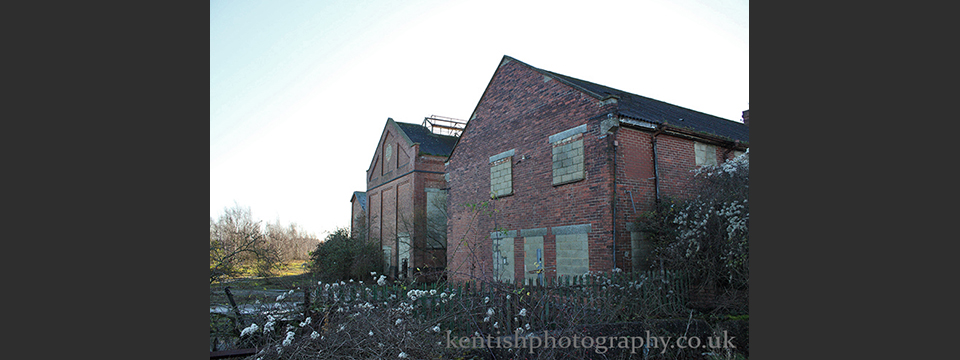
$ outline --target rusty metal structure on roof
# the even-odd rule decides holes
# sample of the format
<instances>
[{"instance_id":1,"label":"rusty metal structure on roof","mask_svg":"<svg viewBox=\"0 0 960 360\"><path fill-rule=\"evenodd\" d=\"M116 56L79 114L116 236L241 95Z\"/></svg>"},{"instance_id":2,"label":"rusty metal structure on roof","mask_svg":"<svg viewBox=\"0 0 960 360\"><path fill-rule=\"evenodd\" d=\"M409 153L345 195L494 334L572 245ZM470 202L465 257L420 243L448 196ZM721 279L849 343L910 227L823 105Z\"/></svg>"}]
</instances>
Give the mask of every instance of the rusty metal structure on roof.
<instances>
[{"instance_id":1,"label":"rusty metal structure on roof","mask_svg":"<svg viewBox=\"0 0 960 360\"><path fill-rule=\"evenodd\" d=\"M431 115L432 116L425 117L422 125L435 134L440 135L455 136L459 137L466 125L466 121L464 120L441 116Z\"/></svg>"}]
</instances>

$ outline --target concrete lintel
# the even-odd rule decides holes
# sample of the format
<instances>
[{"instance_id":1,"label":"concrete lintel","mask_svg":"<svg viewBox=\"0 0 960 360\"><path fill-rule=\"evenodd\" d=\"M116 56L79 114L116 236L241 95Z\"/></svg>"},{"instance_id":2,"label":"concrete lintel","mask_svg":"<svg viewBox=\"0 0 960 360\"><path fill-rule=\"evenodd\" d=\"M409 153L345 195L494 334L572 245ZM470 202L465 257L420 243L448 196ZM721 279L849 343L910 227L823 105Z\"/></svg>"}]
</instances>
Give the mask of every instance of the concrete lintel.
<instances>
[{"instance_id":1,"label":"concrete lintel","mask_svg":"<svg viewBox=\"0 0 960 360\"><path fill-rule=\"evenodd\" d=\"M515 230L508 230L510 231L501 232L497 231L493 232L490 233L490 237L493 239L506 238L512 238L517 237L517 231Z\"/></svg>"},{"instance_id":2,"label":"concrete lintel","mask_svg":"<svg viewBox=\"0 0 960 360\"><path fill-rule=\"evenodd\" d=\"M575 135L578 134L587 132L587 126L588 125L584 124L564 131L548 137L550 143L555 143L562 140Z\"/></svg>"},{"instance_id":3,"label":"concrete lintel","mask_svg":"<svg viewBox=\"0 0 960 360\"><path fill-rule=\"evenodd\" d=\"M640 231L639 228L636 223L632 222L626 222L626 229L631 232Z\"/></svg>"},{"instance_id":4,"label":"concrete lintel","mask_svg":"<svg viewBox=\"0 0 960 360\"><path fill-rule=\"evenodd\" d=\"M552 227L551 230L552 234L557 235L582 234L591 232L592 228L592 225L588 223L589 224L573 225L562 226Z\"/></svg>"},{"instance_id":5,"label":"concrete lintel","mask_svg":"<svg viewBox=\"0 0 960 360\"><path fill-rule=\"evenodd\" d=\"M644 121L640 121L624 118L619 118L620 122L623 123L634 125L650 129L655 129L657 128L656 124Z\"/></svg>"},{"instance_id":6,"label":"concrete lintel","mask_svg":"<svg viewBox=\"0 0 960 360\"><path fill-rule=\"evenodd\" d=\"M521 229L520 232L520 236L522 237L545 236L547 232L547 228L543 227L545 228L525 229Z\"/></svg>"},{"instance_id":7,"label":"concrete lintel","mask_svg":"<svg viewBox=\"0 0 960 360\"><path fill-rule=\"evenodd\" d=\"M504 158L513 156L515 152L515 148L507 151L495 155L490 157L489 162L491 163Z\"/></svg>"}]
</instances>

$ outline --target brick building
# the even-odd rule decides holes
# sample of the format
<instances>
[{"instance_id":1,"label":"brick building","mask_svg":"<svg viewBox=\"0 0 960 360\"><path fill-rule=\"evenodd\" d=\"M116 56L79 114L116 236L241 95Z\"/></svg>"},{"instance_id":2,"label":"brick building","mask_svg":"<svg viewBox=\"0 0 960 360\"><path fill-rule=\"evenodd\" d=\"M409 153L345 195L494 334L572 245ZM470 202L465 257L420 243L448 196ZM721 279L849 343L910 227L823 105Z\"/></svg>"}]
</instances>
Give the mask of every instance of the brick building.
<instances>
[{"instance_id":1,"label":"brick building","mask_svg":"<svg viewBox=\"0 0 960 360\"><path fill-rule=\"evenodd\" d=\"M444 268L446 261L446 231L444 163L457 140L456 136L438 134L445 128L437 123L445 123L438 117L426 118L422 125L396 122L392 119L387 120L366 176L367 188L365 193L369 239L380 243L385 262L383 272L389 276L405 278L422 273L434 273ZM459 134L458 129L453 129L452 134Z\"/></svg>"},{"instance_id":2,"label":"brick building","mask_svg":"<svg viewBox=\"0 0 960 360\"><path fill-rule=\"evenodd\" d=\"M351 203L351 225L350 232L351 236L358 238L366 238L366 232L367 211L366 196L366 192L355 191L351 197L350 201Z\"/></svg>"},{"instance_id":3,"label":"brick building","mask_svg":"<svg viewBox=\"0 0 960 360\"><path fill-rule=\"evenodd\" d=\"M510 281L582 274L588 271L610 271L615 267L628 271L646 266L648 247L633 224L640 212L651 210L657 198L664 195L685 196L692 170L700 165L717 163L746 151L749 140L748 126L740 123L537 68L504 55L446 163L449 208L447 266L450 280L491 279ZM470 205L487 203L481 212Z\"/></svg>"}]
</instances>

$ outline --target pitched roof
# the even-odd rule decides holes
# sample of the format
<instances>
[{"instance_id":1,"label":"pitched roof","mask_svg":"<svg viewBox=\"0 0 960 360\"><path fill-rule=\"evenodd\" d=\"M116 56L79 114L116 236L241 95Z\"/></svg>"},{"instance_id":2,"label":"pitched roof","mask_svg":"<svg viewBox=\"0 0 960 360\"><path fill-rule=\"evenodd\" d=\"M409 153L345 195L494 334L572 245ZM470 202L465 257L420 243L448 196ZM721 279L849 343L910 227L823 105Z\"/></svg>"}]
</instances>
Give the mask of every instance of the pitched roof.
<instances>
[{"instance_id":1,"label":"pitched roof","mask_svg":"<svg viewBox=\"0 0 960 360\"><path fill-rule=\"evenodd\" d=\"M421 154L441 156L449 156L458 139L458 137L435 134L422 125L409 123L395 122L397 126L407 137L411 142L420 144L419 150Z\"/></svg>"},{"instance_id":2,"label":"pitched roof","mask_svg":"<svg viewBox=\"0 0 960 360\"><path fill-rule=\"evenodd\" d=\"M658 124L663 124L674 127L688 129L697 132L706 133L747 143L749 142L749 127L742 123L722 118L650 98L571 77L534 67L524 63L527 66L546 75L553 77L598 99L604 99L611 96L619 97L617 115ZM506 56L505 57L517 62L517 60Z\"/></svg>"},{"instance_id":3,"label":"pitched roof","mask_svg":"<svg viewBox=\"0 0 960 360\"><path fill-rule=\"evenodd\" d=\"M351 199L351 202L356 198L360 205L362 210L366 212L367 198L366 194L365 192L355 191Z\"/></svg>"}]
</instances>

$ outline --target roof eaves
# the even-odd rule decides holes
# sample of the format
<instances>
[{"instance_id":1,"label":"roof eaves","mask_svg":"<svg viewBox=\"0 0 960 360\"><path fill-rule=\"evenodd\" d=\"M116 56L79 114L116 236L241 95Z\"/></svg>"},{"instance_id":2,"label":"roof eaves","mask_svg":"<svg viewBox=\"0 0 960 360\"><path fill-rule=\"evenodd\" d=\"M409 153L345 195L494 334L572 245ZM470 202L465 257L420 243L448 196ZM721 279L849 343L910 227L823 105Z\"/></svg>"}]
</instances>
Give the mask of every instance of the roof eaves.
<instances>
[{"instance_id":1,"label":"roof eaves","mask_svg":"<svg viewBox=\"0 0 960 360\"><path fill-rule=\"evenodd\" d=\"M679 126L672 124L664 124L665 129L674 133L685 135L689 137L699 138L708 141L729 144L741 144L747 148L750 142L744 141L733 139L729 137L704 131L694 129L686 127Z\"/></svg>"},{"instance_id":2,"label":"roof eaves","mask_svg":"<svg viewBox=\"0 0 960 360\"><path fill-rule=\"evenodd\" d=\"M708 141L725 143L742 144L747 147L750 142L741 141L725 136L698 130L691 128L669 123L643 119L619 113L618 116L621 124L625 124L648 130L656 130L661 128L672 133L681 134L687 137L698 138Z\"/></svg>"}]
</instances>

